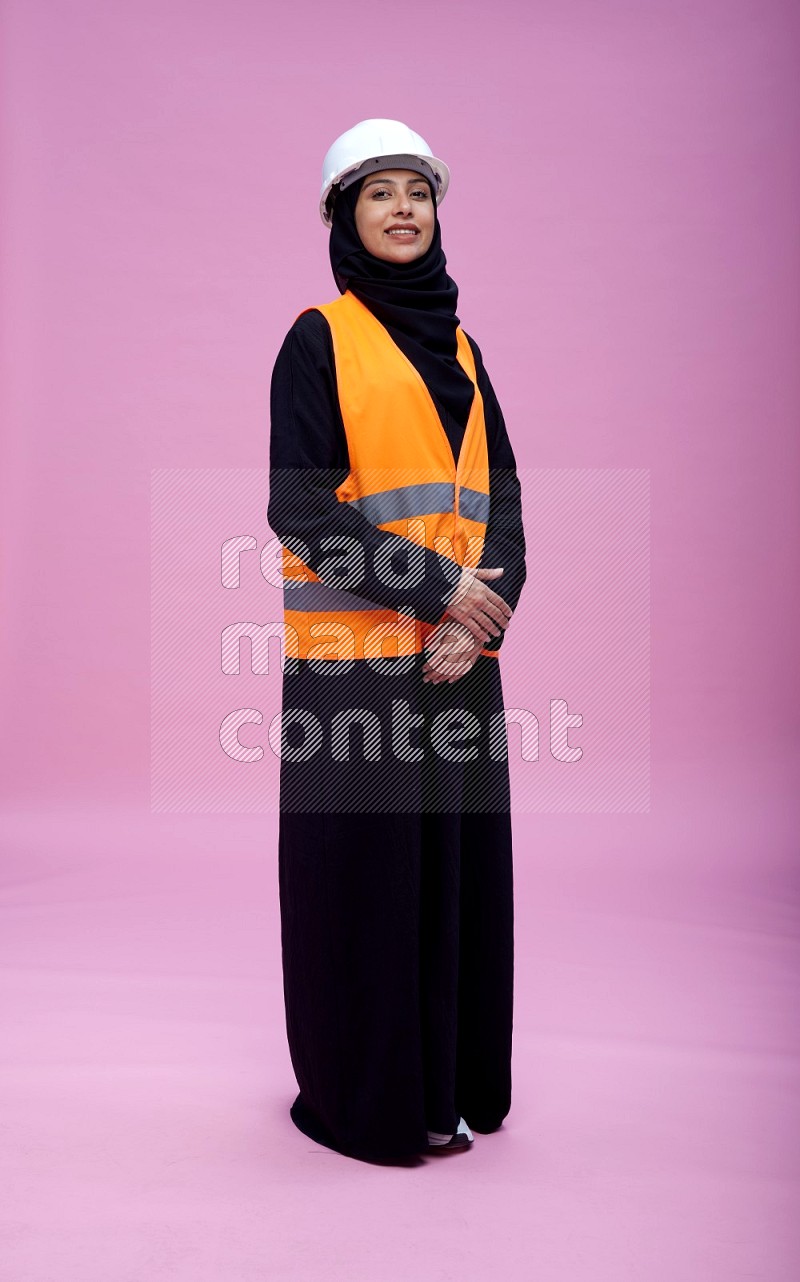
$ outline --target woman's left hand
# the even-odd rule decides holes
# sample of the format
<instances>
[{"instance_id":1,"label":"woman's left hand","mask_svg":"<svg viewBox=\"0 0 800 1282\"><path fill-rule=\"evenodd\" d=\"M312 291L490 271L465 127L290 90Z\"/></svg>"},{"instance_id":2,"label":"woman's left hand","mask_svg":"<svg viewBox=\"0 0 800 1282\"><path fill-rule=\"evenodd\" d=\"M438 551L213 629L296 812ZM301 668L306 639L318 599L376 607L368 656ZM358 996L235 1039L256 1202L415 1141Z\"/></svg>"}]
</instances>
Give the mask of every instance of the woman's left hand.
<instances>
[{"instance_id":1,"label":"woman's left hand","mask_svg":"<svg viewBox=\"0 0 800 1282\"><path fill-rule=\"evenodd\" d=\"M483 640L475 638L474 634L462 623L448 618L430 634L425 644L426 660L423 666L423 681L438 683L445 681L452 683L470 671L485 644Z\"/></svg>"}]
</instances>

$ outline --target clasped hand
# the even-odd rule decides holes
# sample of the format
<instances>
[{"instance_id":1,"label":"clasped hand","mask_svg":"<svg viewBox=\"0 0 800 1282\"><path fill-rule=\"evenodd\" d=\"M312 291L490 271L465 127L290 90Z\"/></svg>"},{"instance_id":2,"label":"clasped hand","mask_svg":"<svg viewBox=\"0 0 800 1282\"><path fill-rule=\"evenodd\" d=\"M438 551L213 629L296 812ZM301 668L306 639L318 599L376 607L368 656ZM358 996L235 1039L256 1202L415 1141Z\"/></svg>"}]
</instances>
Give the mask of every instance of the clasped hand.
<instances>
[{"instance_id":1,"label":"clasped hand","mask_svg":"<svg viewBox=\"0 0 800 1282\"><path fill-rule=\"evenodd\" d=\"M452 683L470 671L486 642L507 627L513 612L504 600L481 581L485 578L493 578L503 574L503 567L482 569L464 567L458 587L446 610L445 617L427 639L425 647L427 657L423 667L423 681Z\"/></svg>"}]
</instances>

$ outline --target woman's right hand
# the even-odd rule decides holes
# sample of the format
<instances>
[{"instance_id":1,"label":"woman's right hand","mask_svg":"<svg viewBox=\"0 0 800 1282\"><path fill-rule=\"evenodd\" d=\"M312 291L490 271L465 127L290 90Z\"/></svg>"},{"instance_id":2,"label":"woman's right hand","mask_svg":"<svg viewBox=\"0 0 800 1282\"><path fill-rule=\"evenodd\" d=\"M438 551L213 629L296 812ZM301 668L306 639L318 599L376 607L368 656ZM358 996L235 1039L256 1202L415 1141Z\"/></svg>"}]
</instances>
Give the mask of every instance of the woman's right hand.
<instances>
[{"instance_id":1,"label":"woman's right hand","mask_svg":"<svg viewBox=\"0 0 800 1282\"><path fill-rule=\"evenodd\" d=\"M500 636L500 630L506 628L513 612L504 600L482 581L495 578L503 574L503 568L485 568L463 567L461 577L453 597L444 612L463 623L475 637L485 642L492 636Z\"/></svg>"},{"instance_id":2,"label":"woman's right hand","mask_svg":"<svg viewBox=\"0 0 800 1282\"><path fill-rule=\"evenodd\" d=\"M446 681L451 683L459 679L471 669L481 652L484 642L475 638L465 625L446 616L425 640L426 659L423 665L423 681L438 683Z\"/></svg>"}]
</instances>

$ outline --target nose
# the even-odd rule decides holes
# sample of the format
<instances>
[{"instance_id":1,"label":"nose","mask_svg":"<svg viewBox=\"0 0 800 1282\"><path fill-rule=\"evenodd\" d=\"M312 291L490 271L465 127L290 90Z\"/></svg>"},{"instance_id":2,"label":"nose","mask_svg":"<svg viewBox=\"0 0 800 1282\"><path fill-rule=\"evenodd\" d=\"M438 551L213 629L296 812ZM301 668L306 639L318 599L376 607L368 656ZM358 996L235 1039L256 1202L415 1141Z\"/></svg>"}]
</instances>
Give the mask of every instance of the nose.
<instances>
[{"instance_id":1,"label":"nose","mask_svg":"<svg viewBox=\"0 0 800 1282\"><path fill-rule=\"evenodd\" d=\"M407 192L402 190L398 190L394 204L394 213L398 215L403 214L409 214L412 208L410 198Z\"/></svg>"}]
</instances>

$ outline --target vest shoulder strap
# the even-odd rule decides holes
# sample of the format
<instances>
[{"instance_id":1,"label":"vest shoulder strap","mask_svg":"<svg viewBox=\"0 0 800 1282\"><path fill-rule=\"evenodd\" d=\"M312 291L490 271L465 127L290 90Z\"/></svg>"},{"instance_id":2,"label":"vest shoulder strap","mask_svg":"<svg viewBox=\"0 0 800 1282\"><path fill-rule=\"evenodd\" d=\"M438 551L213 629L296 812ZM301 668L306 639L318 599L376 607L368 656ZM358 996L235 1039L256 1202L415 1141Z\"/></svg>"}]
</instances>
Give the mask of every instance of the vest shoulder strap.
<instances>
[{"instance_id":1,"label":"vest shoulder strap","mask_svg":"<svg viewBox=\"0 0 800 1282\"><path fill-rule=\"evenodd\" d=\"M365 305L361 304L349 290L335 299L321 304L310 305L302 309L296 319L310 311L316 310L335 322L341 317L351 315L360 320L369 318L381 324ZM477 374L473 351L465 333L460 325L456 328L458 355L461 363L473 383L477 382Z\"/></svg>"}]
</instances>

